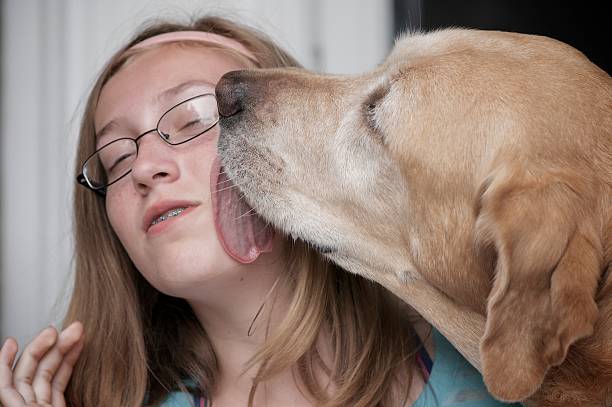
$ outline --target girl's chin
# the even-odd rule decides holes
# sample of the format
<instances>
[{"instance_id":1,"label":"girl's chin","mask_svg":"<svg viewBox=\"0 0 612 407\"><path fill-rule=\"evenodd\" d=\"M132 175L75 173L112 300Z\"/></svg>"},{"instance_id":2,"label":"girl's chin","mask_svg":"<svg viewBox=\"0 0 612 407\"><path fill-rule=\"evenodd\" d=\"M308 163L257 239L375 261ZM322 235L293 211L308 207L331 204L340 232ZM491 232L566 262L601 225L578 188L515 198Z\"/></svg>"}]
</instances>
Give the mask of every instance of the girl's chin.
<instances>
[{"instance_id":1,"label":"girl's chin","mask_svg":"<svg viewBox=\"0 0 612 407\"><path fill-rule=\"evenodd\" d=\"M181 293L188 291L201 290L216 284L231 283L238 277L244 266L228 257L222 264L217 260L213 265L211 261L199 263L200 267L196 267L191 264L184 267L179 267L175 264L166 268L162 267L159 268L153 279L147 279L151 284L160 291L168 295L182 297ZM201 264L207 264L203 268Z\"/></svg>"}]
</instances>

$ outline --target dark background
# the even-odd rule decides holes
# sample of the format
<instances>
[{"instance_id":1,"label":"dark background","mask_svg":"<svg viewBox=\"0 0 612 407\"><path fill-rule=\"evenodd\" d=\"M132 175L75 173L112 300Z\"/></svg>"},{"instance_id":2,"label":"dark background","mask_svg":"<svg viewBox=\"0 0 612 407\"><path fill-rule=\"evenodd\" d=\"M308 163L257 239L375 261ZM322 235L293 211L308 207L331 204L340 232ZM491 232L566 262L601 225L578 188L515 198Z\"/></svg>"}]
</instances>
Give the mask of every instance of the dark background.
<instances>
[{"instance_id":1,"label":"dark background","mask_svg":"<svg viewBox=\"0 0 612 407\"><path fill-rule=\"evenodd\" d=\"M572 45L586 55L591 61L610 74L612 67L610 63L610 29L611 13L603 11L608 1L581 1L567 2L563 1L489 0L393 0L394 8L394 31L396 35L409 29L413 30L418 29L425 31L436 28L454 26L492 30L509 31L548 36Z\"/></svg>"}]
</instances>

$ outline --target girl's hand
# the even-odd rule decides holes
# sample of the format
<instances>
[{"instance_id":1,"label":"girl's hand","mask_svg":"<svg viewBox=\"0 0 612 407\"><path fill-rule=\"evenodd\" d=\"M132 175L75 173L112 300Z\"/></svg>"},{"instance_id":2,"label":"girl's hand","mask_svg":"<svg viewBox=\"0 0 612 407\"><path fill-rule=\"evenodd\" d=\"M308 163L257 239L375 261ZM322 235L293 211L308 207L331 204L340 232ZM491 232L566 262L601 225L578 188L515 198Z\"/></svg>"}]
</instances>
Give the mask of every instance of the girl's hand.
<instances>
[{"instance_id":1,"label":"girl's hand","mask_svg":"<svg viewBox=\"0 0 612 407\"><path fill-rule=\"evenodd\" d=\"M18 349L18 345L14 339L8 338L0 349L0 405L7 407L42 406L65 407L64 392L68 384L74 366L79 356L83 346L83 325L77 321L70 325L59 334L53 326L45 329L27 345L13 369L13 365Z\"/></svg>"}]
</instances>

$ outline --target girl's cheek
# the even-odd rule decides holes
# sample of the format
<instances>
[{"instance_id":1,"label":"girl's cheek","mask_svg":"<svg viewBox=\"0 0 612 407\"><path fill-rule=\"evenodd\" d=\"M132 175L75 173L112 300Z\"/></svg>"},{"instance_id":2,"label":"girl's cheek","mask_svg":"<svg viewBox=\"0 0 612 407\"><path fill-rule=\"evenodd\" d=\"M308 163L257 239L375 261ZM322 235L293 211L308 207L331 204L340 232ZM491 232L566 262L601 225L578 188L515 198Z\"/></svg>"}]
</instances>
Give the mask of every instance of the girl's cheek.
<instances>
[{"instance_id":1,"label":"girl's cheek","mask_svg":"<svg viewBox=\"0 0 612 407\"><path fill-rule=\"evenodd\" d=\"M130 206L126 196L125 191L121 191L119 185L114 185L110 188L117 186L112 191L109 189L106 196L106 211L107 217L114 231L120 238L123 233L122 226L124 227L128 225L127 218L127 213Z\"/></svg>"},{"instance_id":2,"label":"girl's cheek","mask_svg":"<svg viewBox=\"0 0 612 407\"><path fill-rule=\"evenodd\" d=\"M119 231L117 229L116 225L120 224L120 222L118 222L117 216L115 212L114 207L111 203L110 206L107 199L106 211L107 217L110 224L115 233L119 235Z\"/></svg>"}]
</instances>

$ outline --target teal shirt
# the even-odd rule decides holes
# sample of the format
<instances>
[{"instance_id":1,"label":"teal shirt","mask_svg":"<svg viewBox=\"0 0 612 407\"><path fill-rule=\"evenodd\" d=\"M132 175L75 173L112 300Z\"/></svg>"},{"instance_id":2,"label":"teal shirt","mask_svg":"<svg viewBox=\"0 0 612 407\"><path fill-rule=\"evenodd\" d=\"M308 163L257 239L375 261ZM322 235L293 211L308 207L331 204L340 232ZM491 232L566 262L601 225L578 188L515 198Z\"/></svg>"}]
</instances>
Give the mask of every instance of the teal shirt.
<instances>
[{"instance_id":1,"label":"teal shirt","mask_svg":"<svg viewBox=\"0 0 612 407\"><path fill-rule=\"evenodd\" d=\"M487 392L480 373L467 362L461 355L436 329L432 330L435 347L435 356L430 376L422 392L412 407L518 407L522 405L517 403L511 404L503 403L496 400ZM188 393L172 392L160 406L165 407L189 407L194 406L194 397ZM207 407L204 401L200 401L195 407Z\"/></svg>"},{"instance_id":2,"label":"teal shirt","mask_svg":"<svg viewBox=\"0 0 612 407\"><path fill-rule=\"evenodd\" d=\"M413 407L518 407L522 404L508 404L495 400L487 391L481 375L437 330L431 329L435 346L435 355L429 379Z\"/></svg>"},{"instance_id":3,"label":"teal shirt","mask_svg":"<svg viewBox=\"0 0 612 407\"><path fill-rule=\"evenodd\" d=\"M189 394L180 392L172 392L160 405L161 407L200 407L200 405L196 405L194 406L195 402L193 396Z\"/></svg>"}]
</instances>

